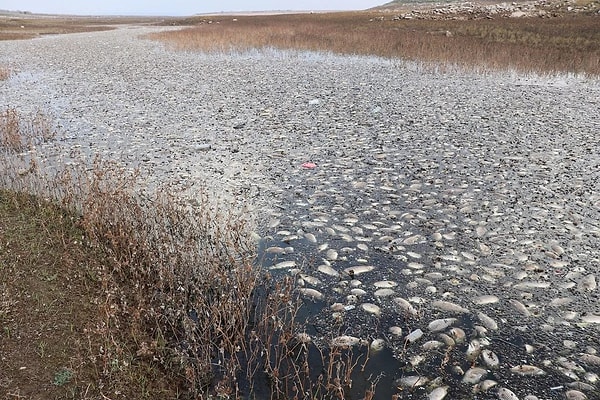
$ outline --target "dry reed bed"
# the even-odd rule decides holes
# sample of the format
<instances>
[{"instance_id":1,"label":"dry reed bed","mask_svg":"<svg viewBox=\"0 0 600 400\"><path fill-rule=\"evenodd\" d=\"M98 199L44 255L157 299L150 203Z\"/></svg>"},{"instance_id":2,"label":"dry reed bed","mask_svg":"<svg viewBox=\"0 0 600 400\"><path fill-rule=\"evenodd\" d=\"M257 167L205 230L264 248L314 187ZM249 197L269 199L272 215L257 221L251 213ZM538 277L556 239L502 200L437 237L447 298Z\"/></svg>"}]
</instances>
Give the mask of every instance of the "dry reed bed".
<instances>
[{"instance_id":1,"label":"dry reed bed","mask_svg":"<svg viewBox=\"0 0 600 400\"><path fill-rule=\"evenodd\" d=\"M381 21L380 13L356 12L351 13L309 14L262 16L216 17L210 20L202 19L185 19L182 23L198 25L178 31L161 32L149 36L155 39L163 40L181 50L227 51L269 47L317 51L327 51L343 54L359 54L437 62L483 69L511 69L542 74L564 72L600 75L600 20L597 16L575 15L556 18L520 18L478 19L462 21L452 20L393 20L389 17Z\"/></svg>"},{"instance_id":2,"label":"dry reed bed","mask_svg":"<svg viewBox=\"0 0 600 400\"><path fill-rule=\"evenodd\" d=\"M258 391L271 398L345 398L352 385L352 373L366 365L369 356L355 357L350 349L335 348L328 351L319 349L300 335L304 329L295 316L302 305L294 293L293 279L274 281L253 265L256 245L248 227L253 226L242 209L234 213L234 206L217 206L204 191L192 200L168 184L151 193L142 186L141 172L98 158L90 165L81 158L79 163L63 167L50 165L38 151L41 144L54 140L56 135L44 115L25 116L10 108L0 114L0 190L27 193L59 205L85 232L84 243L94 251L104 254L108 262L96 271L102 294L98 301L99 322L90 332L90 355L97 367L98 381L95 388L101 395L115 391L137 399L137 384L145 379L134 376L141 366L162 371L171 383L171 393L182 391L181 398L241 398ZM373 396L376 382L374 380L365 397Z\"/></svg>"}]
</instances>

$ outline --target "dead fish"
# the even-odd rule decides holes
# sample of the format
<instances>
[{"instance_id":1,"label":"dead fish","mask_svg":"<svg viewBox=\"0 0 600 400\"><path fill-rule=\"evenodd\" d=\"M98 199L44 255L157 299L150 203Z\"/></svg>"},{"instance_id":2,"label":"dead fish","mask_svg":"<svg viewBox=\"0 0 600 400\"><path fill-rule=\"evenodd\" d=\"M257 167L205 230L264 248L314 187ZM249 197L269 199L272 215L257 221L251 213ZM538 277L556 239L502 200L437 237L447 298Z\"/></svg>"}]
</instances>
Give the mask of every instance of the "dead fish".
<instances>
[{"instance_id":1,"label":"dead fish","mask_svg":"<svg viewBox=\"0 0 600 400\"><path fill-rule=\"evenodd\" d=\"M569 304L574 301L573 300L572 298L564 297L562 298L556 298L551 301L550 301L549 305L553 307L558 307Z\"/></svg>"},{"instance_id":2,"label":"dead fish","mask_svg":"<svg viewBox=\"0 0 600 400\"><path fill-rule=\"evenodd\" d=\"M449 330L449 333L456 343L460 343L464 342L466 338L466 334L463 329L456 327Z\"/></svg>"},{"instance_id":3,"label":"dead fish","mask_svg":"<svg viewBox=\"0 0 600 400\"><path fill-rule=\"evenodd\" d=\"M351 294L356 296L359 297L365 296L368 293L364 290L359 288L352 288L350 292Z\"/></svg>"},{"instance_id":4,"label":"dead fish","mask_svg":"<svg viewBox=\"0 0 600 400\"><path fill-rule=\"evenodd\" d=\"M412 343L416 341L422 337L423 335L423 333L421 329L416 329L407 335L405 339L408 342Z\"/></svg>"},{"instance_id":5,"label":"dead fish","mask_svg":"<svg viewBox=\"0 0 600 400\"><path fill-rule=\"evenodd\" d=\"M448 335L444 333L442 333L438 335L438 336L443 343L448 347L451 347L456 345L456 343L454 339Z\"/></svg>"},{"instance_id":6,"label":"dead fish","mask_svg":"<svg viewBox=\"0 0 600 400\"><path fill-rule=\"evenodd\" d=\"M533 376L544 375L545 371L538 367L531 365L522 364L511 368L510 371L513 373L525 376Z\"/></svg>"},{"instance_id":7,"label":"dead fish","mask_svg":"<svg viewBox=\"0 0 600 400\"><path fill-rule=\"evenodd\" d=\"M305 239L312 243L317 243L317 241L315 235L311 233L306 233L303 235Z\"/></svg>"},{"instance_id":8,"label":"dead fish","mask_svg":"<svg viewBox=\"0 0 600 400\"><path fill-rule=\"evenodd\" d=\"M317 269L320 272L326 275L335 277L339 276L339 274L335 269L328 265L322 264L324 265L319 265Z\"/></svg>"},{"instance_id":9,"label":"dead fish","mask_svg":"<svg viewBox=\"0 0 600 400\"><path fill-rule=\"evenodd\" d=\"M597 284L596 280L595 275L591 274L582 278L578 285L578 289L581 291L593 291L597 289Z\"/></svg>"},{"instance_id":10,"label":"dead fish","mask_svg":"<svg viewBox=\"0 0 600 400\"><path fill-rule=\"evenodd\" d=\"M371 342L370 346L370 350L374 352L376 352L382 350L385 346L385 340L383 339L375 339Z\"/></svg>"},{"instance_id":11,"label":"dead fish","mask_svg":"<svg viewBox=\"0 0 600 400\"><path fill-rule=\"evenodd\" d=\"M357 248L360 250L365 252L369 250L369 247L363 243L359 243L358 245L357 243Z\"/></svg>"},{"instance_id":12,"label":"dead fish","mask_svg":"<svg viewBox=\"0 0 600 400\"><path fill-rule=\"evenodd\" d=\"M508 301L513 307L513 308L524 316L527 317L531 316L531 313L524 304L514 299L509 299Z\"/></svg>"},{"instance_id":13,"label":"dead fish","mask_svg":"<svg viewBox=\"0 0 600 400\"><path fill-rule=\"evenodd\" d=\"M569 390L565 392L565 398L568 400L587 400L588 398L583 392L576 390Z\"/></svg>"},{"instance_id":14,"label":"dead fish","mask_svg":"<svg viewBox=\"0 0 600 400\"><path fill-rule=\"evenodd\" d=\"M480 251L483 256L487 256L491 255L491 251L490 247L485 244L481 243L479 245Z\"/></svg>"},{"instance_id":15,"label":"dead fish","mask_svg":"<svg viewBox=\"0 0 600 400\"><path fill-rule=\"evenodd\" d=\"M408 245L413 245L424 242L424 237L423 237L420 235L413 235L403 240L403 244Z\"/></svg>"},{"instance_id":16,"label":"dead fish","mask_svg":"<svg viewBox=\"0 0 600 400\"><path fill-rule=\"evenodd\" d=\"M433 307L443 311L459 313L467 313L471 312L468 309L464 308L457 304L445 301L437 300L439 301L434 301L432 304Z\"/></svg>"},{"instance_id":17,"label":"dead fish","mask_svg":"<svg viewBox=\"0 0 600 400\"><path fill-rule=\"evenodd\" d=\"M417 310L406 300L402 298L398 297L393 299L393 300L399 307L403 312L407 313L412 316L417 316L418 314Z\"/></svg>"},{"instance_id":18,"label":"dead fish","mask_svg":"<svg viewBox=\"0 0 600 400\"><path fill-rule=\"evenodd\" d=\"M352 336L348 335L342 335L331 340L330 342L330 346L333 347L352 347L361 344L363 344L363 341L357 337Z\"/></svg>"},{"instance_id":19,"label":"dead fish","mask_svg":"<svg viewBox=\"0 0 600 400\"><path fill-rule=\"evenodd\" d=\"M399 285L397 284L399 283L392 281L388 281L378 281L373 284L375 288L393 288Z\"/></svg>"},{"instance_id":20,"label":"dead fish","mask_svg":"<svg viewBox=\"0 0 600 400\"><path fill-rule=\"evenodd\" d=\"M268 268L271 270L277 270L281 269L292 268L296 266L296 262L292 260L293 261L283 261L276 264Z\"/></svg>"},{"instance_id":21,"label":"dead fish","mask_svg":"<svg viewBox=\"0 0 600 400\"><path fill-rule=\"evenodd\" d=\"M302 280L312 286L317 286L321 284L321 282L318 278L308 275L300 273L299 275Z\"/></svg>"},{"instance_id":22,"label":"dead fish","mask_svg":"<svg viewBox=\"0 0 600 400\"><path fill-rule=\"evenodd\" d=\"M438 319L431 321L428 325L428 329L432 332L438 332L444 330L455 323L458 320L455 318L447 318L445 319Z\"/></svg>"},{"instance_id":23,"label":"dead fish","mask_svg":"<svg viewBox=\"0 0 600 400\"><path fill-rule=\"evenodd\" d=\"M494 320L483 312L479 312L477 315L482 324L488 329L491 330L497 330L498 326L495 320Z\"/></svg>"},{"instance_id":24,"label":"dead fish","mask_svg":"<svg viewBox=\"0 0 600 400\"><path fill-rule=\"evenodd\" d=\"M499 388L497 394L499 400L519 400L518 396L513 392L510 390L506 388Z\"/></svg>"},{"instance_id":25,"label":"dead fish","mask_svg":"<svg viewBox=\"0 0 600 400\"><path fill-rule=\"evenodd\" d=\"M487 229L483 226L477 226L476 230L476 234L478 237L482 237L487 233Z\"/></svg>"},{"instance_id":26,"label":"dead fish","mask_svg":"<svg viewBox=\"0 0 600 400\"><path fill-rule=\"evenodd\" d=\"M588 382L594 384L598 383L599 379L600 381L600 376L597 374L593 372L586 372L584 375L584 379Z\"/></svg>"},{"instance_id":27,"label":"dead fish","mask_svg":"<svg viewBox=\"0 0 600 400\"><path fill-rule=\"evenodd\" d=\"M466 371L462 379L463 384L464 383L471 384L476 384L480 382L487 374L488 373L485 369L477 367L473 367Z\"/></svg>"},{"instance_id":28,"label":"dead fish","mask_svg":"<svg viewBox=\"0 0 600 400\"><path fill-rule=\"evenodd\" d=\"M498 356L491 350L487 349L483 349L481 353L481 358L488 368L493 369L497 368L500 364Z\"/></svg>"},{"instance_id":29,"label":"dead fish","mask_svg":"<svg viewBox=\"0 0 600 400\"><path fill-rule=\"evenodd\" d=\"M550 287L550 282L536 281L526 281L528 282L524 282L514 285L513 288L519 290L527 291L533 289L545 289Z\"/></svg>"},{"instance_id":30,"label":"dead fish","mask_svg":"<svg viewBox=\"0 0 600 400\"><path fill-rule=\"evenodd\" d=\"M425 351L435 350L444 346L444 343L436 340L431 340L426 342L421 346Z\"/></svg>"},{"instance_id":31,"label":"dead fish","mask_svg":"<svg viewBox=\"0 0 600 400\"><path fill-rule=\"evenodd\" d=\"M353 278L353 276L372 271L376 268L374 266L364 265L359 265L361 266L357 266L349 267L344 269L344 272L352 278Z\"/></svg>"},{"instance_id":32,"label":"dead fish","mask_svg":"<svg viewBox=\"0 0 600 400\"><path fill-rule=\"evenodd\" d=\"M322 300L325 296L320 292L314 289L310 288L300 288L298 290L301 295L315 300Z\"/></svg>"},{"instance_id":33,"label":"dead fish","mask_svg":"<svg viewBox=\"0 0 600 400\"><path fill-rule=\"evenodd\" d=\"M300 343L305 343L303 344L309 343L313 340L312 339L309 334L302 332L295 335L295 339Z\"/></svg>"},{"instance_id":34,"label":"dead fish","mask_svg":"<svg viewBox=\"0 0 600 400\"><path fill-rule=\"evenodd\" d=\"M596 315L588 314L581 318L583 322L588 323L599 323L600 325L600 316Z\"/></svg>"},{"instance_id":35,"label":"dead fish","mask_svg":"<svg viewBox=\"0 0 600 400\"><path fill-rule=\"evenodd\" d=\"M266 249L266 253L273 254L285 254L285 249L281 247L274 246Z\"/></svg>"},{"instance_id":36,"label":"dead fish","mask_svg":"<svg viewBox=\"0 0 600 400\"><path fill-rule=\"evenodd\" d=\"M403 331L401 327L397 326L391 326L388 330L389 333L395 336L402 336Z\"/></svg>"},{"instance_id":37,"label":"dead fish","mask_svg":"<svg viewBox=\"0 0 600 400\"><path fill-rule=\"evenodd\" d=\"M600 357L592 354L584 353L580 355L580 361L589 365L600 366Z\"/></svg>"},{"instance_id":38,"label":"dead fish","mask_svg":"<svg viewBox=\"0 0 600 400\"><path fill-rule=\"evenodd\" d=\"M338 259L338 252L334 249L328 249L325 254L326 259L330 261L334 261Z\"/></svg>"},{"instance_id":39,"label":"dead fish","mask_svg":"<svg viewBox=\"0 0 600 400\"><path fill-rule=\"evenodd\" d=\"M473 391L475 393L483 392L487 392L489 389L498 384L499 383L493 380L487 379L483 381L474 386Z\"/></svg>"},{"instance_id":40,"label":"dead fish","mask_svg":"<svg viewBox=\"0 0 600 400\"><path fill-rule=\"evenodd\" d=\"M565 252L563 248L560 245L556 244L552 244L551 247L552 251L557 255L560 256L564 254Z\"/></svg>"},{"instance_id":41,"label":"dead fish","mask_svg":"<svg viewBox=\"0 0 600 400\"><path fill-rule=\"evenodd\" d=\"M592 392L596 390L595 386L588 383L583 382L579 381L575 381L568 384L567 385L568 387L576 390L587 391Z\"/></svg>"},{"instance_id":42,"label":"dead fish","mask_svg":"<svg viewBox=\"0 0 600 400\"><path fill-rule=\"evenodd\" d=\"M482 351L482 347L481 342L477 339L473 339L469 344L466 351L466 356L469 361L473 361L477 359Z\"/></svg>"},{"instance_id":43,"label":"dead fish","mask_svg":"<svg viewBox=\"0 0 600 400\"><path fill-rule=\"evenodd\" d=\"M403 377L399 379L396 381L396 385L399 386L406 388L414 388L418 387L423 386L429 382L429 378L422 376L415 375L413 376L409 376Z\"/></svg>"},{"instance_id":44,"label":"dead fish","mask_svg":"<svg viewBox=\"0 0 600 400\"><path fill-rule=\"evenodd\" d=\"M384 289L379 289L374 292L374 296L379 297L387 297L395 294L396 292L392 289L386 288L382 288Z\"/></svg>"},{"instance_id":45,"label":"dead fish","mask_svg":"<svg viewBox=\"0 0 600 400\"><path fill-rule=\"evenodd\" d=\"M497 296L493 295L484 295L476 297L473 299L473 303L477 305L483 305L496 303L500 300Z\"/></svg>"},{"instance_id":46,"label":"dead fish","mask_svg":"<svg viewBox=\"0 0 600 400\"><path fill-rule=\"evenodd\" d=\"M363 303L362 305L361 303L361 308L368 313L376 316L380 316L381 314L381 308L378 306L374 304L370 303Z\"/></svg>"},{"instance_id":47,"label":"dead fish","mask_svg":"<svg viewBox=\"0 0 600 400\"><path fill-rule=\"evenodd\" d=\"M449 386L443 386L436 388L429 393L427 399L430 400L443 400L446 396L448 394L448 390Z\"/></svg>"}]
</instances>

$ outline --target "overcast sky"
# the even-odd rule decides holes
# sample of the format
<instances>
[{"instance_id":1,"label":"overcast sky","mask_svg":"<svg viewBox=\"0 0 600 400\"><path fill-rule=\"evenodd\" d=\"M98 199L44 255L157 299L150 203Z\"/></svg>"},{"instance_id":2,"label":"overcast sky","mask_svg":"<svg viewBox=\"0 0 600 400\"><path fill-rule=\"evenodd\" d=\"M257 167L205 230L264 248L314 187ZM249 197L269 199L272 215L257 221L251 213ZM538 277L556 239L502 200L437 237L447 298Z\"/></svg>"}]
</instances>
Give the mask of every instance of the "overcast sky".
<instances>
[{"instance_id":1,"label":"overcast sky","mask_svg":"<svg viewBox=\"0 0 600 400\"><path fill-rule=\"evenodd\" d=\"M356 10L369 8L386 3L389 0L258 0L207 0L203 1L181 0L43 0L0 0L0 9L11 10L30 11L36 13L76 14L85 15L190 15L200 13L239 11L308 10Z\"/></svg>"}]
</instances>

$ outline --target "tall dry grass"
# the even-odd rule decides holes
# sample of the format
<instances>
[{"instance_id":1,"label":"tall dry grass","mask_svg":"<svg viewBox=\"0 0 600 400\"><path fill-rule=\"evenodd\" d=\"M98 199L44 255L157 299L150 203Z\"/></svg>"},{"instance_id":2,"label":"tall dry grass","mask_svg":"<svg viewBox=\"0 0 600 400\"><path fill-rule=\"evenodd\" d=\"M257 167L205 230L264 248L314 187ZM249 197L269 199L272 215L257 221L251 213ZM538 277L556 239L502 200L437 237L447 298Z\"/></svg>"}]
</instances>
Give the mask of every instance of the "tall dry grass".
<instances>
[{"instance_id":1,"label":"tall dry grass","mask_svg":"<svg viewBox=\"0 0 600 400\"><path fill-rule=\"evenodd\" d=\"M391 16L383 17L380 13L358 12L353 13L309 14L261 16L221 17L214 17L209 25L205 19L189 19L181 22L198 25L177 31L170 31L150 35L151 38L164 41L179 49L225 52L267 47L377 56L436 62L481 69L513 69L544 74L563 72L600 76L600 17L585 15L572 15L559 18L511 18L458 20L393 20Z\"/></svg>"},{"instance_id":2,"label":"tall dry grass","mask_svg":"<svg viewBox=\"0 0 600 400\"><path fill-rule=\"evenodd\" d=\"M84 228L86 245L105 255L109 262L96 272L103 295L98 301L99 323L88 334L101 338L101 346L90 348L90 355L96 362L100 389L135 396L137 388L131 386L141 362L165 372L184 398L243 398L261 395L276 399L345 398L352 389L352 373L359 364L351 349L319 348L301 333L306 329L296 316L302 304L295 293L293 279L274 280L254 264L256 244L251 233L252 222L243 209L212 201L207 191L201 191L194 198L167 184L152 191L145 189L142 171L128 169L118 163L97 158L91 164L82 157L71 155L75 162L62 167L43 154L39 145L53 140L56 135L43 115L26 116L13 109L8 109L0 115L0 189L27 193L58 203ZM363 358L360 363L363 367L367 360Z\"/></svg>"}]
</instances>

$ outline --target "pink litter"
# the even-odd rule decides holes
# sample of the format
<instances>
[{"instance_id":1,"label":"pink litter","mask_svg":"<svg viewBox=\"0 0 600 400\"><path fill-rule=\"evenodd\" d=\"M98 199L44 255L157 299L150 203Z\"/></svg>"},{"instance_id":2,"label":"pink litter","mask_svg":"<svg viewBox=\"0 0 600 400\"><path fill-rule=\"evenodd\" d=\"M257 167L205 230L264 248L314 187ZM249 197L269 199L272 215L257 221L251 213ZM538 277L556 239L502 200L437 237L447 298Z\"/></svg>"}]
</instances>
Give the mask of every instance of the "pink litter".
<instances>
[{"instance_id":1,"label":"pink litter","mask_svg":"<svg viewBox=\"0 0 600 400\"><path fill-rule=\"evenodd\" d=\"M311 162L306 162L301 165L301 167L307 169L311 169L316 168L316 164L315 164Z\"/></svg>"}]
</instances>

